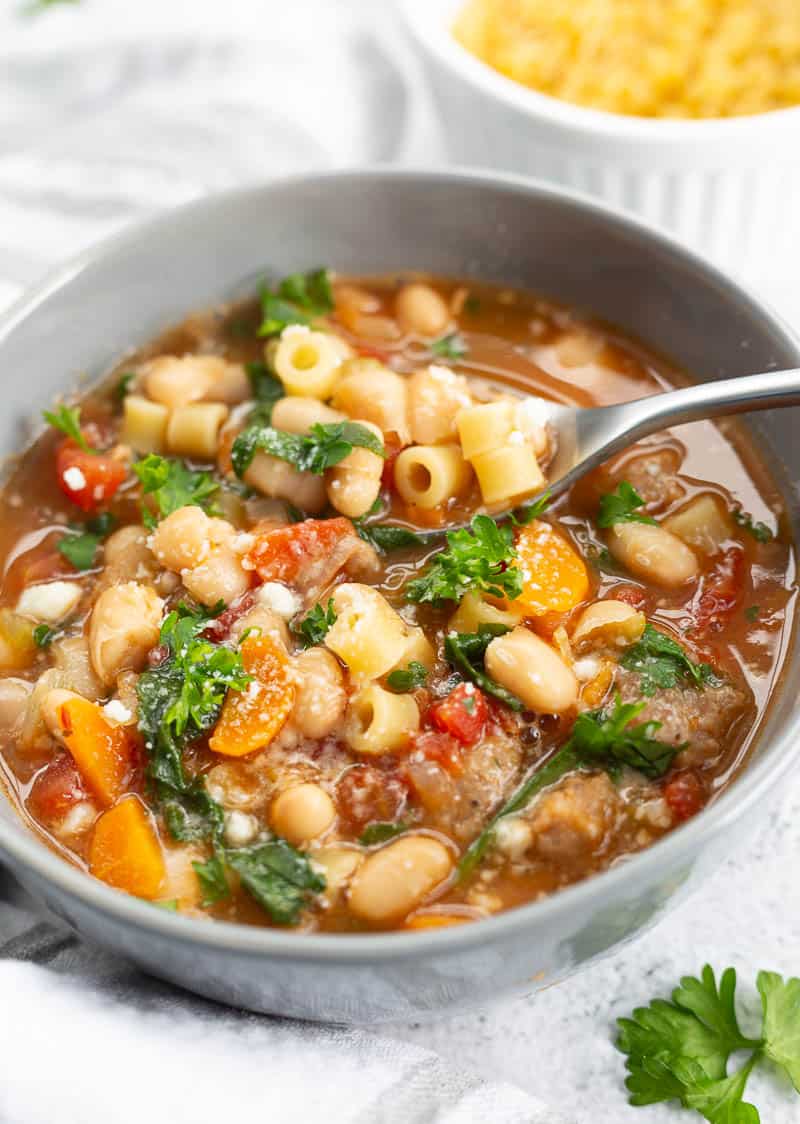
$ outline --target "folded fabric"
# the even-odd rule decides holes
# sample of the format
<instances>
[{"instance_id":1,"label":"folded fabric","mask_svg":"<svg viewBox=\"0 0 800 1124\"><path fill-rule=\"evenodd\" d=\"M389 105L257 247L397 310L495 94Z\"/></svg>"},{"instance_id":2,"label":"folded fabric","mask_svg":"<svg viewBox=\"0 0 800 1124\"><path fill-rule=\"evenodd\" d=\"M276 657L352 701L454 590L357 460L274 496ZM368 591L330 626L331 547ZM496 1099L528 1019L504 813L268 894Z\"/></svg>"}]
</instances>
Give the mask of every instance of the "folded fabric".
<instances>
[{"instance_id":1,"label":"folded fabric","mask_svg":"<svg viewBox=\"0 0 800 1124\"><path fill-rule=\"evenodd\" d=\"M271 1124L308 1124L309 1118L335 1124L469 1124L491 1120L493 1124L567 1124L565 1119L512 1085L480 1081L445 1064L431 1052L372 1031L295 1022L232 1010L196 997L143 975L135 967L82 942L60 923L43 918L9 881L0 881L0 991L3 1013L0 1023L0 1121L4 1124L143 1124L170 1124L183 1120L202 1124L263 1119Z\"/></svg>"}]
</instances>

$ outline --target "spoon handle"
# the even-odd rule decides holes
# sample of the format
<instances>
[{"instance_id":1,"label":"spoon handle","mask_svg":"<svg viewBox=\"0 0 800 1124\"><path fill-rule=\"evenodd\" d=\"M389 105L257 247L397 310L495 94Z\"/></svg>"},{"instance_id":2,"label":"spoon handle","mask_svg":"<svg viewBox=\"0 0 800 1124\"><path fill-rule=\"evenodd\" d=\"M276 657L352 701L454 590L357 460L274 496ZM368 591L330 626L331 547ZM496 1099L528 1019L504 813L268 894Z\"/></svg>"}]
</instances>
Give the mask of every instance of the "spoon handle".
<instances>
[{"instance_id":1,"label":"spoon handle","mask_svg":"<svg viewBox=\"0 0 800 1124\"><path fill-rule=\"evenodd\" d=\"M697 384L654 396L635 400L619 407L628 440L635 440L664 428L696 420L776 407L800 405L800 369L789 369Z\"/></svg>"}]
</instances>

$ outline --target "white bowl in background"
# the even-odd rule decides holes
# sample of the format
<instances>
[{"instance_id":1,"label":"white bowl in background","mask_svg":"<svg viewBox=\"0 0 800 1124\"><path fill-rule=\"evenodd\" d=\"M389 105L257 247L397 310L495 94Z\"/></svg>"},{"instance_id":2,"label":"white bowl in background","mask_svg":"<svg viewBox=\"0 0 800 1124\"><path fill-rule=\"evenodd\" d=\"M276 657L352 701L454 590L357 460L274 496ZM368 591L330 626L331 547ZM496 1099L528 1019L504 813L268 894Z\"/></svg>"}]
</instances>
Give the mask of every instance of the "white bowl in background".
<instances>
[{"instance_id":1,"label":"white bowl in background","mask_svg":"<svg viewBox=\"0 0 800 1124\"><path fill-rule=\"evenodd\" d=\"M449 157L456 162L532 175L591 194L667 230L727 268L756 280L773 281L797 278L800 255L800 107L746 117L699 120L641 118L588 109L541 94L507 78L473 56L455 40L450 29L463 0L395 0L402 18L422 55L441 117Z\"/></svg>"}]
</instances>

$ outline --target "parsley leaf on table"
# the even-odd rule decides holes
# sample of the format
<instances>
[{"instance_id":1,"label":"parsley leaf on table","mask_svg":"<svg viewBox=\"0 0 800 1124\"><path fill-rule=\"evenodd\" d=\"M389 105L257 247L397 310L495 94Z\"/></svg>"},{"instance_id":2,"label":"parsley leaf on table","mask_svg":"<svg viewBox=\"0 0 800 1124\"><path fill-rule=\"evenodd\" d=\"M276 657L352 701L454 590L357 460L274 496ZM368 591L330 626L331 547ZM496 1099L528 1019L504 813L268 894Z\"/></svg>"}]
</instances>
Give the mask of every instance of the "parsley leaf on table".
<instances>
[{"instance_id":1,"label":"parsley leaf on table","mask_svg":"<svg viewBox=\"0 0 800 1124\"><path fill-rule=\"evenodd\" d=\"M42 417L49 425L75 441L84 452L89 453L96 452L89 445L82 433L80 422L81 407L69 407L62 404L54 411L42 411Z\"/></svg>"},{"instance_id":2,"label":"parsley leaf on table","mask_svg":"<svg viewBox=\"0 0 800 1124\"><path fill-rule=\"evenodd\" d=\"M757 1108L743 1100L747 1078L763 1055L785 1069L800 1093L800 979L784 980L775 973L759 972L757 983L762 1000L763 1037L748 1039L741 1031L735 1011L736 974L731 967L723 971L718 986L712 968L707 964L699 977L685 976L669 1001L655 998L648 1007L637 1008L629 1018L620 1018L617 1047L625 1054L631 1105L641 1106L674 1099L697 1111L712 1124L758 1124L760 1117ZM731 1056L742 1049L752 1052L741 1068L729 1075L727 1069Z\"/></svg>"},{"instance_id":3,"label":"parsley leaf on table","mask_svg":"<svg viewBox=\"0 0 800 1124\"><path fill-rule=\"evenodd\" d=\"M225 851L225 857L228 863L238 874L243 885L268 914L276 924L295 924L303 907L307 904L312 894L322 892L326 885L324 877L316 872L306 855L298 851L283 839L276 838L250 847Z\"/></svg>"},{"instance_id":4,"label":"parsley leaf on table","mask_svg":"<svg viewBox=\"0 0 800 1124\"><path fill-rule=\"evenodd\" d=\"M365 448L383 458L385 451L383 444L369 429L355 422L339 422L313 425L308 435L296 434L261 425L249 426L236 437L231 452L231 461L237 476L242 477L252 462L257 450L261 450L290 463L300 471L306 471L320 475L343 460L356 447Z\"/></svg>"},{"instance_id":5,"label":"parsley leaf on table","mask_svg":"<svg viewBox=\"0 0 800 1124\"><path fill-rule=\"evenodd\" d=\"M427 680L428 670L423 664L415 660L411 660L405 668L398 668L387 675L387 684L394 692L405 693L410 692L424 686Z\"/></svg>"},{"instance_id":6,"label":"parsley leaf on table","mask_svg":"<svg viewBox=\"0 0 800 1124\"><path fill-rule=\"evenodd\" d=\"M494 697L516 711L524 710L523 703L518 698L487 675L483 666L487 647L494 638L510 631L504 624L481 624L477 633L462 633L450 632L446 635L444 647L445 656L456 670L486 693Z\"/></svg>"},{"instance_id":7,"label":"parsley leaf on table","mask_svg":"<svg viewBox=\"0 0 800 1124\"><path fill-rule=\"evenodd\" d=\"M513 529L508 525L500 526L488 515L475 515L469 528L446 533L447 547L434 557L422 575L409 583L406 591L408 599L413 602L438 604L444 601L458 601L471 589L497 597L513 600L521 593L523 581L519 569L514 566Z\"/></svg>"},{"instance_id":8,"label":"parsley leaf on table","mask_svg":"<svg viewBox=\"0 0 800 1124\"><path fill-rule=\"evenodd\" d=\"M335 612L333 599L331 597L324 609L321 603L314 606L297 626L293 627L293 631L301 640L305 647L321 644L330 628L338 620Z\"/></svg>"},{"instance_id":9,"label":"parsley leaf on table","mask_svg":"<svg viewBox=\"0 0 800 1124\"><path fill-rule=\"evenodd\" d=\"M668 689L683 683L702 689L707 685L713 685L719 682L711 665L693 661L678 642L648 623L639 641L629 647L620 660L621 666L630 671L638 672L641 677L641 691L646 696L651 696L661 689Z\"/></svg>"},{"instance_id":10,"label":"parsley leaf on table","mask_svg":"<svg viewBox=\"0 0 800 1124\"><path fill-rule=\"evenodd\" d=\"M330 313L334 306L330 275L327 269L321 268L303 273L295 273L285 278L274 291L265 286L261 291L262 321L258 331L258 336L267 337L279 334L287 326L293 324L309 325L315 319Z\"/></svg>"},{"instance_id":11,"label":"parsley leaf on table","mask_svg":"<svg viewBox=\"0 0 800 1124\"><path fill-rule=\"evenodd\" d=\"M602 528L609 528L617 524L627 522L636 522L655 525L656 521L651 517L639 511L645 502L628 481L622 480L618 486L615 492L604 494L600 499L599 511L597 519L597 525Z\"/></svg>"},{"instance_id":12,"label":"parsley leaf on table","mask_svg":"<svg viewBox=\"0 0 800 1124\"><path fill-rule=\"evenodd\" d=\"M158 519L146 507L143 511L143 521L149 529L153 529L158 521L187 505L199 506L206 511L213 511L211 497L219 490L219 485L208 472L190 470L181 460L164 458L156 454L148 454L145 458L133 464L133 470L141 481L143 494L152 496L156 504Z\"/></svg>"},{"instance_id":13,"label":"parsley leaf on table","mask_svg":"<svg viewBox=\"0 0 800 1124\"><path fill-rule=\"evenodd\" d=\"M431 342L429 350L436 357L453 360L457 360L464 357L468 352L468 346L459 332L452 332L444 336Z\"/></svg>"}]
</instances>

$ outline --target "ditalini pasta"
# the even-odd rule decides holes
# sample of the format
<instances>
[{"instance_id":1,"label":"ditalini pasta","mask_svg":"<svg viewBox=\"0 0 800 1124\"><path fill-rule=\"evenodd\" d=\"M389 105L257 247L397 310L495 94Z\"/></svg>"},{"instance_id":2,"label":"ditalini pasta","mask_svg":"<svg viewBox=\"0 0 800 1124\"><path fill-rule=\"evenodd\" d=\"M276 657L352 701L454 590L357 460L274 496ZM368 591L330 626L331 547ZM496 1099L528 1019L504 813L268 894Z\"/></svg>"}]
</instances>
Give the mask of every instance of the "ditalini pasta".
<instances>
[{"instance_id":1,"label":"ditalini pasta","mask_svg":"<svg viewBox=\"0 0 800 1124\"><path fill-rule=\"evenodd\" d=\"M443 278L340 278L321 268L263 285L259 300L198 314L125 360L97 391L47 412L48 431L14 468L0 499L0 764L13 803L43 837L93 878L183 914L333 933L460 924L542 897L639 851L694 814L737 773L779 674L791 622L794 552L778 516L781 500L755 455L731 430L709 455L708 428L685 427L627 451L551 504L545 489L558 438L543 421L542 396L591 404L647 394L673 377L666 363L608 329L525 293Z\"/></svg>"}]
</instances>

